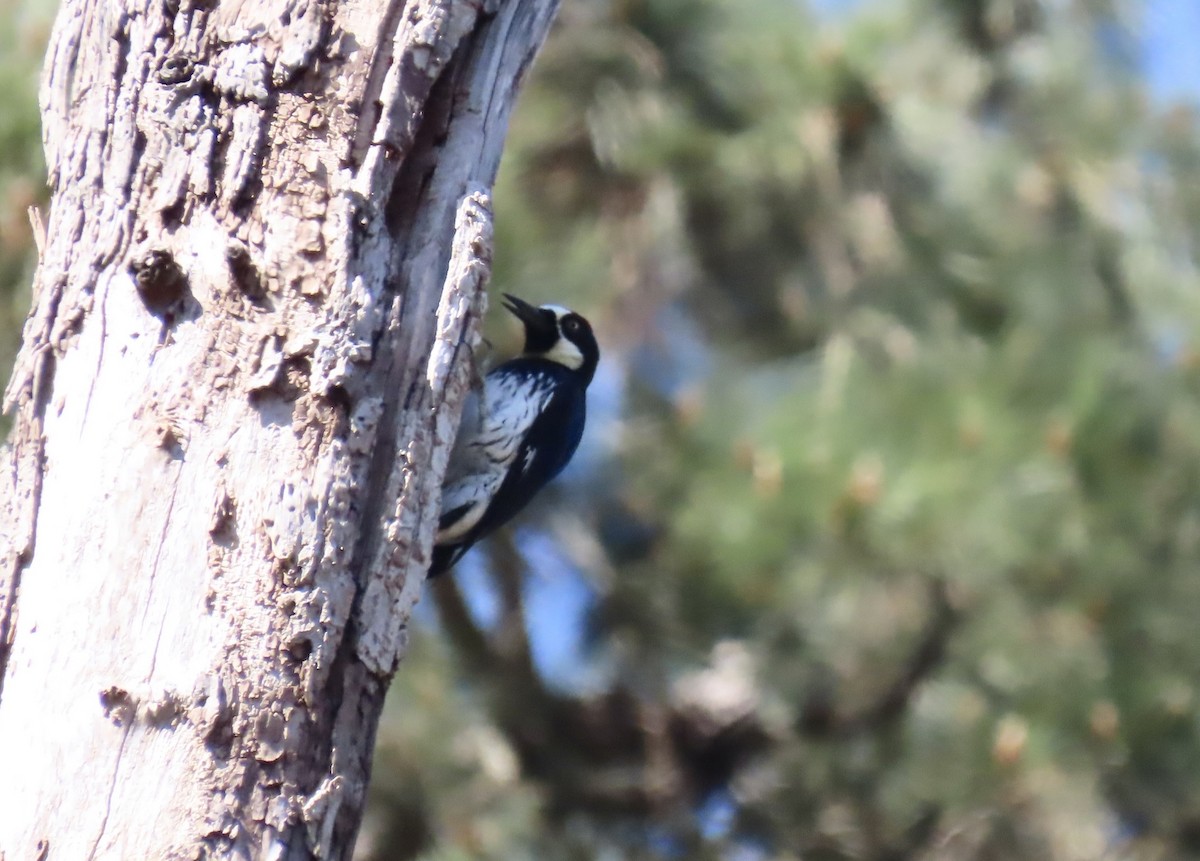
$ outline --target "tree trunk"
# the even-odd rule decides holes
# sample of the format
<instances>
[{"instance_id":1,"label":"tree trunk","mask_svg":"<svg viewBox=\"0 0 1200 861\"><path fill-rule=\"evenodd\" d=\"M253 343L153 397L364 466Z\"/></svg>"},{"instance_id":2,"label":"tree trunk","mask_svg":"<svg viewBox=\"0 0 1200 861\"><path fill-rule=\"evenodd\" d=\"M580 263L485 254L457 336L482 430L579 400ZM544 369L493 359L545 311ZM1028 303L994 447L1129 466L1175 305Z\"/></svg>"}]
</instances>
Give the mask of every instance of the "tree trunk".
<instances>
[{"instance_id":1,"label":"tree trunk","mask_svg":"<svg viewBox=\"0 0 1200 861\"><path fill-rule=\"evenodd\" d=\"M0 775L0 855L7 861L34 859L347 858L359 823L383 693L404 652L406 623L422 582L437 512L440 483L467 381L490 261L490 190L515 92L558 7L553 0L66 0L55 27L42 88L44 135L52 197L31 313L5 405L15 416L10 446L0 453Z\"/></svg>"}]
</instances>

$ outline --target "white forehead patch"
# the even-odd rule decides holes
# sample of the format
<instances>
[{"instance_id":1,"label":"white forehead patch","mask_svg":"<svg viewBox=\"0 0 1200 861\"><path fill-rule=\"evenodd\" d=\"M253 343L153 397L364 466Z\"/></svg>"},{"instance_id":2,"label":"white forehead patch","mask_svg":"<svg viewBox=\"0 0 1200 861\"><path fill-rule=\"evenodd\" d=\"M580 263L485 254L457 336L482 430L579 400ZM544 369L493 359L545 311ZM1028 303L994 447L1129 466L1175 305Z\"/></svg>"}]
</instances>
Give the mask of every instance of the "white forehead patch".
<instances>
[{"instance_id":1,"label":"white forehead patch","mask_svg":"<svg viewBox=\"0 0 1200 861\"><path fill-rule=\"evenodd\" d=\"M565 316L572 313L571 310L559 305L548 304L540 306L540 310L547 310L554 313L556 320L560 320Z\"/></svg>"}]
</instances>

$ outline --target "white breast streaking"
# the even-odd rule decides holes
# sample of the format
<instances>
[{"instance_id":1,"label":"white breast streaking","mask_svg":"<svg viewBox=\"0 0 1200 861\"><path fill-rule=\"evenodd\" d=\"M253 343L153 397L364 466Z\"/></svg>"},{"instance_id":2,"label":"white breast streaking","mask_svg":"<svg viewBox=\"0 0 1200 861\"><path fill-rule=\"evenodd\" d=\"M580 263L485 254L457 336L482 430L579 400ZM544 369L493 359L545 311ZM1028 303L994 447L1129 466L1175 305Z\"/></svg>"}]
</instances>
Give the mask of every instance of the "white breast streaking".
<instances>
[{"instance_id":1,"label":"white breast streaking","mask_svg":"<svg viewBox=\"0 0 1200 861\"><path fill-rule=\"evenodd\" d=\"M468 404L464 411L464 424L460 431L443 491L442 512L449 512L462 508L463 512L437 534L437 543L450 543L466 534L477 524L508 474L528 431L553 394L553 378L545 374L531 375L499 372L491 374L485 379L482 403Z\"/></svg>"}]
</instances>

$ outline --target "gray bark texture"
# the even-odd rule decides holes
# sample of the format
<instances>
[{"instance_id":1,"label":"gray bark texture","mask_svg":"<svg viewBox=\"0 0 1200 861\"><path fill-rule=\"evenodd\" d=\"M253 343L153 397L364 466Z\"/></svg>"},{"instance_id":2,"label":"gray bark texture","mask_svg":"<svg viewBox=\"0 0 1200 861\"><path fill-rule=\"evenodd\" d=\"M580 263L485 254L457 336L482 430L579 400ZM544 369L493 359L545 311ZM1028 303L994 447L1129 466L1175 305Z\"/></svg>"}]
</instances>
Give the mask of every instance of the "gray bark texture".
<instances>
[{"instance_id":1,"label":"gray bark texture","mask_svg":"<svg viewBox=\"0 0 1200 861\"><path fill-rule=\"evenodd\" d=\"M387 686L405 650L407 620L421 588L437 515L440 483L469 377L491 255L490 191L515 94L559 4L554 0L65 0L54 30L42 83L44 135L52 202L39 236L41 259L22 349L4 401L15 422L0 471L0 859L349 858L360 819L378 718Z\"/></svg>"}]
</instances>

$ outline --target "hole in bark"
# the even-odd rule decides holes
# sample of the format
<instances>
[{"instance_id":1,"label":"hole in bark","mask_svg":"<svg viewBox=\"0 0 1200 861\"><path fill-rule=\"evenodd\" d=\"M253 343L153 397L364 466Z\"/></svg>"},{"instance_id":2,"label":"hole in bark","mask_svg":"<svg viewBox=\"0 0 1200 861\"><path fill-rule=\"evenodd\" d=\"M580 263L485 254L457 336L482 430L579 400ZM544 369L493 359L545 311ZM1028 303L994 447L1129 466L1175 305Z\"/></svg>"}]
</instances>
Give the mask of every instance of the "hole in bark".
<instances>
[{"instance_id":1,"label":"hole in bark","mask_svg":"<svg viewBox=\"0 0 1200 861\"><path fill-rule=\"evenodd\" d=\"M326 397L331 405L348 415L351 412L352 402L351 396L344 386L336 384L329 387L326 392Z\"/></svg>"},{"instance_id":2,"label":"hole in bark","mask_svg":"<svg viewBox=\"0 0 1200 861\"><path fill-rule=\"evenodd\" d=\"M163 249L152 249L136 257L129 266L139 294L146 308L169 327L181 319L198 317L199 307L192 296L186 275L170 252Z\"/></svg>"},{"instance_id":3,"label":"hole in bark","mask_svg":"<svg viewBox=\"0 0 1200 861\"><path fill-rule=\"evenodd\" d=\"M352 220L354 224L359 230L364 232L369 229L375 216L370 201L361 195L355 194L354 206Z\"/></svg>"},{"instance_id":4,"label":"hole in bark","mask_svg":"<svg viewBox=\"0 0 1200 861\"><path fill-rule=\"evenodd\" d=\"M230 207L232 214L245 221L251 215L253 208L263 191L264 187L261 177L261 168L257 163L257 156L254 170L254 176L248 180L232 202Z\"/></svg>"},{"instance_id":5,"label":"hole in bark","mask_svg":"<svg viewBox=\"0 0 1200 861\"><path fill-rule=\"evenodd\" d=\"M313 651L313 642L306 636L298 636L288 644L287 649L290 656L297 662L302 662L308 659L311 655Z\"/></svg>"},{"instance_id":6,"label":"hole in bark","mask_svg":"<svg viewBox=\"0 0 1200 861\"><path fill-rule=\"evenodd\" d=\"M171 232L178 228L184 221L186 195L181 193L176 200L160 212L164 228L167 232Z\"/></svg>"},{"instance_id":7,"label":"hole in bark","mask_svg":"<svg viewBox=\"0 0 1200 861\"><path fill-rule=\"evenodd\" d=\"M234 736L232 709L224 708L219 711L205 735L205 745L215 758L226 760L231 756Z\"/></svg>"},{"instance_id":8,"label":"hole in bark","mask_svg":"<svg viewBox=\"0 0 1200 861\"><path fill-rule=\"evenodd\" d=\"M164 85L173 86L181 84L191 80L195 67L195 63L190 57L180 54L173 54L164 58L159 67L157 74L158 81Z\"/></svg>"},{"instance_id":9,"label":"hole in bark","mask_svg":"<svg viewBox=\"0 0 1200 861\"><path fill-rule=\"evenodd\" d=\"M126 726L134 717L136 706L129 692L117 686L112 686L100 693L100 701L105 717L112 721L115 726L120 727Z\"/></svg>"},{"instance_id":10,"label":"hole in bark","mask_svg":"<svg viewBox=\"0 0 1200 861\"><path fill-rule=\"evenodd\" d=\"M226 249L226 259L235 287L256 306L269 309L270 305L267 292L262 283L259 272L248 249L240 244L233 244Z\"/></svg>"},{"instance_id":11,"label":"hole in bark","mask_svg":"<svg viewBox=\"0 0 1200 861\"><path fill-rule=\"evenodd\" d=\"M277 559L274 568L276 578L283 584L289 588L306 585L306 576L294 557ZM296 606L293 601L292 611L285 610L290 616Z\"/></svg>"},{"instance_id":12,"label":"hole in bark","mask_svg":"<svg viewBox=\"0 0 1200 861\"><path fill-rule=\"evenodd\" d=\"M311 364L308 358L301 356L290 357L284 361L282 379L284 387L283 394L292 401L308 391L311 372Z\"/></svg>"},{"instance_id":13,"label":"hole in bark","mask_svg":"<svg viewBox=\"0 0 1200 861\"><path fill-rule=\"evenodd\" d=\"M155 439L157 447L167 452L173 460L184 460L184 442L180 430L169 421L164 419L157 424L154 429Z\"/></svg>"},{"instance_id":14,"label":"hole in bark","mask_svg":"<svg viewBox=\"0 0 1200 861\"><path fill-rule=\"evenodd\" d=\"M222 498L215 511L209 533L215 543L223 547L229 548L237 545L236 501L226 493Z\"/></svg>"},{"instance_id":15,"label":"hole in bark","mask_svg":"<svg viewBox=\"0 0 1200 861\"><path fill-rule=\"evenodd\" d=\"M340 385L335 385L330 387L319 401L321 408L320 413L322 423L331 434L343 439L350 432L349 419L352 408L352 400L348 391Z\"/></svg>"}]
</instances>

